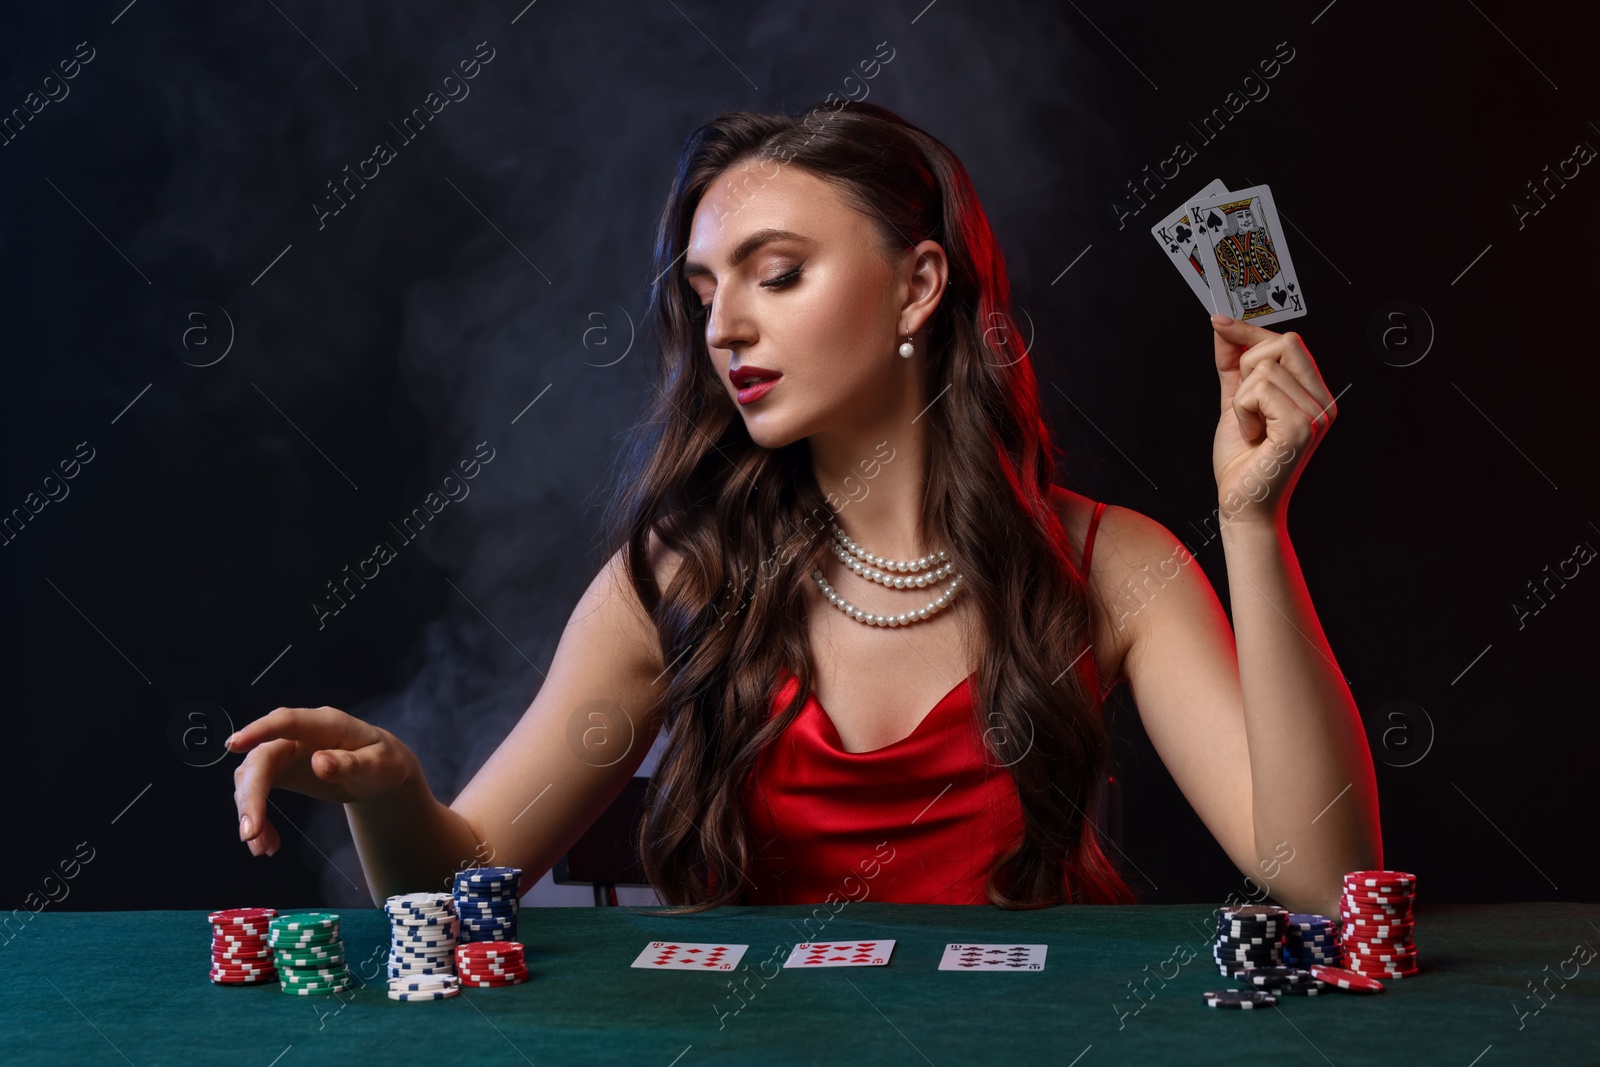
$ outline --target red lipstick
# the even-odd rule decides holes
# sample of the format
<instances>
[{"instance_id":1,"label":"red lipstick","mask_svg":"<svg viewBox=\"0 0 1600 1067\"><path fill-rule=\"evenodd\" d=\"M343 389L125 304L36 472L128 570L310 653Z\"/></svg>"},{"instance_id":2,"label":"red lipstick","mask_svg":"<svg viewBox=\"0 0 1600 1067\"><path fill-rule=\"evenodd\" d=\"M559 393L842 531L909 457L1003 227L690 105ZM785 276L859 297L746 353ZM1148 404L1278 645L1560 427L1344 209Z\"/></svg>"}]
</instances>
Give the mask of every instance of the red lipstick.
<instances>
[{"instance_id":1,"label":"red lipstick","mask_svg":"<svg viewBox=\"0 0 1600 1067\"><path fill-rule=\"evenodd\" d=\"M737 400L740 405L747 405L759 399L772 389L782 373L751 365L745 365L728 371L730 380L737 390Z\"/></svg>"}]
</instances>

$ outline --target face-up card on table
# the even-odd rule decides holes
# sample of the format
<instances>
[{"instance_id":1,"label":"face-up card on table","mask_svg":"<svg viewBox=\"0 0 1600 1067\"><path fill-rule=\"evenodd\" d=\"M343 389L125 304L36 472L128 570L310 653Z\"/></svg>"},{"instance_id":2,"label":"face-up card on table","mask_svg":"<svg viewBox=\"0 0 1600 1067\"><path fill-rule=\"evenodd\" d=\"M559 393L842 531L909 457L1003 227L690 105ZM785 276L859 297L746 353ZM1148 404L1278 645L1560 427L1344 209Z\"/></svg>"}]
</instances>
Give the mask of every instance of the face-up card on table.
<instances>
[{"instance_id":1,"label":"face-up card on table","mask_svg":"<svg viewBox=\"0 0 1600 1067\"><path fill-rule=\"evenodd\" d=\"M1209 237L1191 220L1190 204L1228 192L1225 184L1219 179L1214 179L1171 214L1152 227L1150 231L1201 303L1210 308L1212 299L1207 280L1207 262L1215 264L1211 254Z\"/></svg>"},{"instance_id":2,"label":"face-up card on table","mask_svg":"<svg viewBox=\"0 0 1600 1067\"><path fill-rule=\"evenodd\" d=\"M805 943L797 944L784 964L785 968L845 967L852 966L880 966L887 965L896 943L893 939L877 941L857 941L826 943Z\"/></svg>"},{"instance_id":3,"label":"face-up card on table","mask_svg":"<svg viewBox=\"0 0 1600 1067\"><path fill-rule=\"evenodd\" d=\"M1209 238L1211 257L1206 263L1209 288L1219 312L1263 327L1307 314L1304 297L1269 186L1262 185L1194 201L1189 210L1197 228Z\"/></svg>"},{"instance_id":4,"label":"face-up card on table","mask_svg":"<svg viewBox=\"0 0 1600 1067\"><path fill-rule=\"evenodd\" d=\"M658 941L649 943L630 966L638 969L724 971L734 969L749 946L739 944L674 942Z\"/></svg>"},{"instance_id":5,"label":"face-up card on table","mask_svg":"<svg viewBox=\"0 0 1600 1067\"><path fill-rule=\"evenodd\" d=\"M1043 969L1048 946L1043 944L947 944L938 970L1005 971L1038 971Z\"/></svg>"}]
</instances>

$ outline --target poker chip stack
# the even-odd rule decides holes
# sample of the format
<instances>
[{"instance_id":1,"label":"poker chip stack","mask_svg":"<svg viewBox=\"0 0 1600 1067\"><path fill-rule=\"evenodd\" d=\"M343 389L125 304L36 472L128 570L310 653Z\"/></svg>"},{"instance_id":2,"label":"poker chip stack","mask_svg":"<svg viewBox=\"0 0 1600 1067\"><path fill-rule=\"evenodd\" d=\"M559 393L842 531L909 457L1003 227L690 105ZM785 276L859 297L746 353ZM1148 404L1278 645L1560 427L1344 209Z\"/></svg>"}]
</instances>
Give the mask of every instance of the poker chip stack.
<instances>
[{"instance_id":1,"label":"poker chip stack","mask_svg":"<svg viewBox=\"0 0 1600 1067\"><path fill-rule=\"evenodd\" d=\"M217 984L240 985L257 984L279 980L272 950L268 943L269 923L278 913L272 908L235 908L210 913L208 917L212 930L210 980Z\"/></svg>"},{"instance_id":2,"label":"poker chip stack","mask_svg":"<svg viewBox=\"0 0 1600 1067\"><path fill-rule=\"evenodd\" d=\"M1381 871L1353 871L1344 875L1340 904L1342 921L1341 938L1347 969L1370 978L1402 978L1415 975L1418 970L1414 931L1415 922L1413 907L1417 877L1409 872Z\"/></svg>"},{"instance_id":3,"label":"poker chip stack","mask_svg":"<svg viewBox=\"0 0 1600 1067\"><path fill-rule=\"evenodd\" d=\"M1283 948L1283 961L1286 966L1303 969L1317 965L1343 967L1343 951L1338 939L1338 933L1336 921L1328 916L1295 913L1288 916L1285 944Z\"/></svg>"},{"instance_id":4,"label":"poker chip stack","mask_svg":"<svg viewBox=\"0 0 1600 1067\"><path fill-rule=\"evenodd\" d=\"M1244 906L1221 908L1213 952L1214 960L1223 976L1233 978L1245 970L1281 966L1289 916L1287 910L1274 906Z\"/></svg>"},{"instance_id":5,"label":"poker chip stack","mask_svg":"<svg viewBox=\"0 0 1600 1067\"><path fill-rule=\"evenodd\" d=\"M454 906L460 922L459 941L463 943L496 941L515 942L518 935L517 925L521 870L513 867L484 867L464 870L456 874L454 882Z\"/></svg>"},{"instance_id":6,"label":"poker chip stack","mask_svg":"<svg viewBox=\"0 0 1600 1067\"><path fill-rule=\"evenodd\" d=\"M476 987L506 986L526 982L528 977L523 944L513 941L479 941L457 945L455 957L457 972L462 985Z\"/></svg>"},{"instance_id":7,"label":"poker chip stack","mask_svg":"<svg viewBox=\"0 0 1600 1067\"><path fill-rule=\"evenodd\" d=\"M344 946L340 936L338 915L329 913L305 912L277 916L270 921L268 941L275 953L281 991L288 994L309 995L340 992L350 988L353 983L347 964Z\"/></svg>"},{"instance_id":8,"label":"poker chip stack","mask_svg":"<svg viewBox=\"0 0 1600 1067\"><path fill-rule=\"evenodd\" d=\"M460 991L453 970L453 956L457 943L459 928L452 895L445 893L413 893L390 896L383 907L391 922L391 944L388 965L389 997L398 1000L437 1000L457 995Z\"/></svg>"}]
</instances>

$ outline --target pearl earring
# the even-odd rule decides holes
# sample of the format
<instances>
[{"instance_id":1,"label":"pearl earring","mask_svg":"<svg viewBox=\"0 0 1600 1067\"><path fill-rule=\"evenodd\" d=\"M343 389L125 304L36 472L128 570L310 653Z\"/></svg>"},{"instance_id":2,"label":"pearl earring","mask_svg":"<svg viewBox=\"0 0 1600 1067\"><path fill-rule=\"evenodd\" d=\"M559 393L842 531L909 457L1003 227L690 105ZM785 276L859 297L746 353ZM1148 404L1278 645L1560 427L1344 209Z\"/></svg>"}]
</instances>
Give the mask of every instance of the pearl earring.
<instances>
[{"instance_id":1,"label":"pearl earring","mask_svg":"<svg viewBox=\"0 0 1600 1067\"><path fill-rule=\"evenodd\" d=\"M911 341L911 338L908 334L907 340L900 345L898 349L898 354L904 358L911 358L914 353L914 347Z\"/></svg>"}]
</instances>

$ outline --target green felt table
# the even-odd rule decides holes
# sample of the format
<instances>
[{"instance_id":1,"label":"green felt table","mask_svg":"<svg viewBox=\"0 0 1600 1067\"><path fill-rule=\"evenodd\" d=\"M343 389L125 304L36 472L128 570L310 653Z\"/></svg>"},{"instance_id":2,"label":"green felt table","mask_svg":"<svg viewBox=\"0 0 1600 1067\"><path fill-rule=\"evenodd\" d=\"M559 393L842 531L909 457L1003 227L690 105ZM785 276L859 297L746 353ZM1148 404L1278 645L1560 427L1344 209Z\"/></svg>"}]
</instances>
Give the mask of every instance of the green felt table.
<instances>
[{"instance_id":1,"label":"green felt table","mask_svg":"<svg viewBox=\"0 0 1600 1067\"><path fill-rule=\"evenodd\" d=\"M744 907L674 918L628 908L525 908L520 921L531 981L426 1004L389 1001L381 972L389 928L379 909L342 910L341 930L354 971L376 979L341 998L286 996L276 986L218 987L207 980L210 929L203 912L38 913L0 947L0 1064L240 1064L281 1067L309 1064L658 1064L1052 1064L1235 1064L1273 1057L1295 1064L1587 1064L1600 1064L1600 959L1574 949L1600 943L1600 905L1555 903L1419 908L1417 936L1423 972L1371 997L1330 992L1248 1012L1207 1008L1200 993L1229 986L1208 958L1211 911L1205 906L1059 907L1015 913L985 906L918 906L857 902L839 908ZM735 971L704 973L630 968L648 942L660 940L731 941L751 946ZM812 970L778 969L795 942L891 937L898 942L888 966ZM945 943L1046 943L1048 960L1040 972L942 972L936 969Z\"/></svg>"}]
</instances>

